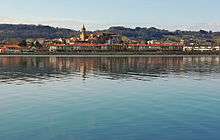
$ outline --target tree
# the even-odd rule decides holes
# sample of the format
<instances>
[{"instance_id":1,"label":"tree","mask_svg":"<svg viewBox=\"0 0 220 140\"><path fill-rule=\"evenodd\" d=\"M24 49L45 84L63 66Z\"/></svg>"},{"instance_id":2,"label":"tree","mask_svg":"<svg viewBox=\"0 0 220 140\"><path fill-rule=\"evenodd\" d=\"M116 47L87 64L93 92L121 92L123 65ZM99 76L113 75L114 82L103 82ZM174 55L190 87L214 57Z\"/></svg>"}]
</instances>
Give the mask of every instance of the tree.
<instances>
[{"instance_id":1,"label":"tree","mask_svg":"<svg viewBox=\"0 0 220 140\"><path fill-rule=\"evenodd\" d=\"M23 47L23 48L27 47L27 43L26 40L22 40L19 44L19 46Z\"/></svg>"}]
</instances>

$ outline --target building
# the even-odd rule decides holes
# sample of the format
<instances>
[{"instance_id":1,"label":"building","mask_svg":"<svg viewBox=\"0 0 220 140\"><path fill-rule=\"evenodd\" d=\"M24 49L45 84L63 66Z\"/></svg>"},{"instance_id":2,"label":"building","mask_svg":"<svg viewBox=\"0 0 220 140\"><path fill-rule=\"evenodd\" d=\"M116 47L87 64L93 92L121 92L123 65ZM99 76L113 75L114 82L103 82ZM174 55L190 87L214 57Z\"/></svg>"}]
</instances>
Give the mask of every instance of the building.
<instances>
[{"instance_id":1,"label":"building","mask_svg":"<svg viewBox=\"0 0 220 140\"><path fill-rule=\"evenodd\" d=\"M202 52L211 51L219 51L220 49L220 47L218 46L213 47L215 46L200 45L196 45L198 46L185 46L183 47L183 51L189 52L192 51L198 51Z\"/></svg>"},{"instance_id":2,"label":"building","mask_svg":"<svg viewBox=\"0 0 220 140\"><path fill-rule=\"evenodd\" d=\"M158 44L128 44L128 48L126 49L133 51L181 51L183 50L183 46L178 44L172 43L162 43Z\"/></svg>"},{"instance_id":3,"label":"building","mask_svg":"<svg viewBox=\"0 0 220 140\"><path fill-rule=\"evenodd\" d=\"M220 51L220 46L216 46L212 49L215 51Z\"/></svg>"},{"instance_id":4,"label":"building","mask_svg":"<svg viewBox=\"0 0 220 140\"><path fill-rule=\"evenodd\" d=\"M6 49L2 47L0 49L0 54L2 54L6 53Z\"/></svg>"},{"instance_id":5,"label":"building","mask_svg":"<svg viewBox=\"0 0 220 140\"><path fill-rule=\"evenodd\" d=\"M85 42L90 43L98 43L99 39L99 37L95 34L88 34L86 30L85 26L84 24L81 30L80 38L77 40L76 38L74 42L78 42L85 43ZM68 41L71 42L71 41L72 40Z\"/></svg>"},{"instance_id":6,"label":"building","mask_svg":"<svg viewBox=\"0 0 220 140\"><path fill-rule=\"evenodd\" d=\"M87 36L86 31L86 29L84 25L83 26L81 30L80 40L82 41L86 41Z\"/></svg>"},{"instance_id":7,"label":"building","mask_svg":"<svg viewBox=\"0 0 220 140\"><path fill-rule=\"evenodd\" d=\"M22 49L21 46L14 44L12 45L2 45L4 46L0 49L0 53L6 53L10 54L10 53L14 54L21 53Z\"/></svg>"},{"instance_id":8,"label":"building","mask_svg":"<svg viewBox=\"0 0 220 140\"><path fill-rule=\"evenodd\" d=\"M103 44L87 43L79 43L77 44L52 44L48 45L50 53L51 52L67 52L82 51L104 51L109 49L110 45L108 44Z\"/></svg>"}]
</instances>

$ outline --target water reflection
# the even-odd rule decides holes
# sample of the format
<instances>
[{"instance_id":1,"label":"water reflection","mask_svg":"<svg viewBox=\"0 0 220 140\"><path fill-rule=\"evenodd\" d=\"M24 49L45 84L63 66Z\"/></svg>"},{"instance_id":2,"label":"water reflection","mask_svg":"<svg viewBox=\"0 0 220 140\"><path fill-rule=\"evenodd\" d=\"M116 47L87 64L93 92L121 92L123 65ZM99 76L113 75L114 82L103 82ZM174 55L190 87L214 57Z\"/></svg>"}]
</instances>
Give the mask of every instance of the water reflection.
<instances>
[{"instance_id":1,"label":"water reflection","mask_svg":"<svg viewBox=\"0 0 220 140\"><path fill-rule=\"evenodd\" d=\"M128 79L137 80L150 80L159 78L174 77L188 77L195 76L200 77L209 76L213 74L213 77L219 77L220 69L220 56L204 56L188 57L190 56L182 57L84 57L86 58L78 57L58 57L52 56L50 57L0 57L0 82L6 83L19 82L41 82L47 80L60 80L68 78L81 77L81 79L85 80L92 77L110 79L114 80L123 79L130 80Z\"/></svg>"}]
</instances>

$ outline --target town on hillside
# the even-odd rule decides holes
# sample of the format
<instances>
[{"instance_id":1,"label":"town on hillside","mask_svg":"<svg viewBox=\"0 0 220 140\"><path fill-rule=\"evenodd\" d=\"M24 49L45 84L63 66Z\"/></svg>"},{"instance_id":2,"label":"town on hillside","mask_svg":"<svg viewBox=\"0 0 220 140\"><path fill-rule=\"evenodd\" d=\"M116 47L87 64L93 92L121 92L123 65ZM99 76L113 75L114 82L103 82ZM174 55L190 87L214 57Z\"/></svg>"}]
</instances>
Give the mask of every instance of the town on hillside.
<instances>
[{"instance_id":1,"label":"town on hillside","mask_svg":"<svg viewBox=\"0 0 220 140\"><path fill-rule=\"evenodd\" d=\"M128 37L120 35L115 33L107 32L97 32L93 33L87 32L86 28L83 24L80 35L76 37L66 38L62 38L48 39L44 38L32 39L28 39L20 41L5 41L0 44L0 54L93 54L102 53L106 54L110 53L114 54L118 52L123 53L131 53L139 54L143 53L154 54L161 54L165 53L172 54L200 54L204 53L209 54L220 54L220 46L210 42L200 43L193 41L181 39L182 40L177 41L163 40L165 41L157 40L130 39Z\"/></svg>"}]
</instances>

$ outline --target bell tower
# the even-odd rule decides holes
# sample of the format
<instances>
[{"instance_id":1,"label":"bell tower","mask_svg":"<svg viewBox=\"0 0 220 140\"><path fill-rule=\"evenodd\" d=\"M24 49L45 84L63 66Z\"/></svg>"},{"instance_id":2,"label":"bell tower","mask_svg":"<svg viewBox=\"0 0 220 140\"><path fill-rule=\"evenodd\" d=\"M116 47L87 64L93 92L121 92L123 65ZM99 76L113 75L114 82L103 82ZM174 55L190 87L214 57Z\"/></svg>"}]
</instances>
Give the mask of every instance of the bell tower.
<instances>
[{"instance_id":1,"label":"bell tower","mask_svg":"<svg viewBox=\"0 0 220 140\"><path fill-rule=\"evenodd\" d=\"M80 37L81 41L85 41L86 39L86 29L84 25L83 26L81 30L81 34Z\"/></svg>"}]
</instances>

